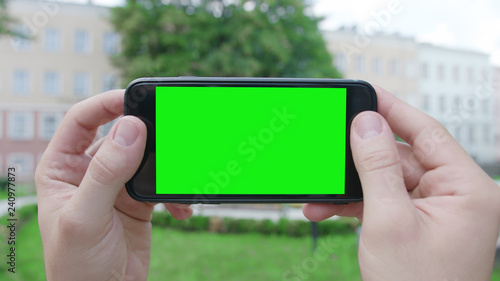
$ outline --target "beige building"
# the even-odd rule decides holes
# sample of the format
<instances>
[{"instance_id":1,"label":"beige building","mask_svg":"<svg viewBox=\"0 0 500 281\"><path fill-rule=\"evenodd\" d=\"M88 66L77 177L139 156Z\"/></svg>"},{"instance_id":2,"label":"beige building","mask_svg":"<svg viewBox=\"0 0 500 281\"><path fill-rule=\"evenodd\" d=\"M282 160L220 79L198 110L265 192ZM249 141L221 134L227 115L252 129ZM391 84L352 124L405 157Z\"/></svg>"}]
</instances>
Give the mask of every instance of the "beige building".
<instances>
[{"instance_id":1,"label":"beige building","mask_svg":"<svg viewBox=\"0 0 500 281\"><path fill-rule=\"evenodd\" d=\"M86 4L77 4L52 1L18 0L9 2L8 10L12 16L18 19L17 31L33 37L32 40L4 37L0 38L0 174L5 174L6 168L18 165L19 169L18 176L28 180L32 179L34 170L44 150L65 113L71 105L92 95L117 87L119 74L110 63L109 56L116 53L119 47L119 38L108 21L109 8Z\"/></svg>"},{"instance_id":2,"label":"beige building","mask_svg":"<svg viewBox=\"0 0 500 281\"><path fill-rule=\"evenodd\" d=\"M360 79L371 83L378 84L397 96L413 104L417 102L416 98L418 89L417 56L417 45L412 38L406 38L396 35L374 34L370 36L361 33L354 27L350 28L344 27L334 31L323 32L324 37L329 51L334 57L333 63L345 78L350 79Z\"/></svg>"}]
</instances>

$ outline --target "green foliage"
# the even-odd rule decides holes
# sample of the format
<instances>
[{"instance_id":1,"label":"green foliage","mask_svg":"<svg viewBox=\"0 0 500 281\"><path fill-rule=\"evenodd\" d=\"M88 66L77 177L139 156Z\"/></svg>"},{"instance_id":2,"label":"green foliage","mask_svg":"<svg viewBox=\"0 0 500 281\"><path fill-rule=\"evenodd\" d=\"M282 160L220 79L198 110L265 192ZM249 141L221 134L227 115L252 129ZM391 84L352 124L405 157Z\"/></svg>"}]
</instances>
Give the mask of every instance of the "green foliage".
<instances>
[{"instance_id":1,"label":"green foliage","mask_svg":"<svg viewBox=\"0 0 500 281\"><path fill-rule=\"evenodd\" d=\"M17 35L13 31L11 25L11 24L15 22L13 18L9 16L7 8L7 1L5 0L0 0L0 36L5 35Z\"/></svg>"},{"instance_id":2,"label":"green foliage","mask_svg":"<svg viewBox=\"0 0 500 281\"><path fill-rule=\"evenodd\" d=\"M0 191L6 191L8 186L8 177L0 177Z\"/></svg>"},{"instance_id":3,"label":"green foliage","mask_svg":"<svg viewBox=\"0 0 500 281\"><path fill-rule=\"evenodd\" d=\"M317 27L319 19L305 15L306 7L302 0L221 1L208 0L190 1L172 0L168 1L152 0L133 1L129 0L125 6L113 8L111 22L122 38L122 52L113 59L114 64L123 70L126 82L145 76L175 76L186 75L231 77L235 76L248 77L323 77L334 78L340 76L332 65L332 58Z\"/></svg>"},{"instance_id":4,"label":"green foliage","mask_svg":"<svg viewBox=\"0 0 500 281\"><path fill-rule=\"evenodd\" d=\"M164 227L189 231L205 231L209 230L224 233L258 233L266 235L278 235L294 237L303 237L311 234L311 224L309 221L295 220L291 220L284 218L280 219L277 223L267 219L260 220L248 219L239 219L226 217L221 220L211 220L209 217L195 216L183 221L174 220L167 212L154 212L152 222L154 226ZM321 236L326 235L340 235L353 234L360 223L352 219L340 219L335 221L329 220L323 221L319 223L319 233ZM220 221L223 223L220 227L210 227L210 224L219 222Z\"/></svg>"}]
</instances>

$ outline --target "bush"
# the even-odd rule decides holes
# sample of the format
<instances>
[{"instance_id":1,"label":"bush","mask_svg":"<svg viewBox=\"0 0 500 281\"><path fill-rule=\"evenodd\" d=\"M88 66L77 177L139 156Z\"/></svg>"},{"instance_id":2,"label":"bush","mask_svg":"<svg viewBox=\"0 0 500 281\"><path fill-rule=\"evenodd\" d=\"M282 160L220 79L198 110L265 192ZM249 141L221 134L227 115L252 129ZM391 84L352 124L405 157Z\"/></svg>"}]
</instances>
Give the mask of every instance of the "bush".
<instances>
[{"instance_id":1,"label":"bush","mask_svg":"<svg viewBox=\"0 0 500 281\"><path fill-rule=\"evenodd\" d=\"M267 219L262 220L246 219L226 218L195 216L183 221L178 221L166 212L155 212L152 219L152 223L157 226L179 229L187 231L208 231L222 233L258 233L266 235L284 235L294 237L303 237L311 234L311 222L299 220L291 220L284 218L280 219L277 223ZM341 235L354 233L359 223L351 219L340 219L334 221L330 220L319 222L318 225L319 235L323 236L330 235Z\"/></svg>"},{"instance_id":2,"label":"bush","mask_svg":"<svg viewBox=\"0 0 500 281\"><path fill-rule=\"evenodd\" d=\"M311 222L305 221L291 221L288 227L287 233L289 236L298 237L303 237L311 234Z\"/></svg>"},{"instance_id":3,"label":"bush","mask_svg":"<svg viewBox=\"0 0 500 281\"><path fill-rule=\"evenodd\" d=\"M346 234L354 232L350 224L336 220L337 221L326 220L328 221L323 221L318 224L319 235L339 234Z\"/></svg>"},{"instance_id":4,"label":"bush","mask_svg":"<svg viewBox=\"0 0 500 281\"><path fill-rule=\"evenodd\" d=\"M8 178L6 177L0 177L0 191L2 191L7 190L8 184Z\"/></svg>"},{"instance_id":5,"label":"bush","mask_svg":"<svg viewBox=\"0 0 500 281\"><path fill-rule=\"evenodd\" d=\"M288 233L289 228L290 224L290 220L286 218L282 218L278 221L277 226L277 234L280 235L287 235Z\"/></svg>"},{"instance_id":6,"label":"bush","mask_svg":"<svg viewBox=\"0 0 500 281\"><path fill-rule=\"evenodd\" d=\"M16 214L18 216L18 220L22 221L26 221L34 217L37 217L38 213L38 206L35 204L31 204L33 205L28 205L16 210L17 211Z\"/></svg>"},{"instance_id":7,"label":"bush","mask_svg":"<svg viewBox=\"0 0 500 281\"><path fill-rule=\"evenodd\" d=\"M210 221L209 217L198 216L194 216L186 220L185 219L186 225L185 224L186 230L195 231L204 231L208 230L210 222Z\"/></svg>"},{"instance_id":8,"label":"bush","mask_svg":"<svg viewBox=\"0 0 500 281\"><path fill-rule=\"evenodd\" d=\"M259 233L268 235L277 233L277 228L275 223L268 219L265 219L258 221L256 225L256 228Z\"/></svg>"}]
</instances>

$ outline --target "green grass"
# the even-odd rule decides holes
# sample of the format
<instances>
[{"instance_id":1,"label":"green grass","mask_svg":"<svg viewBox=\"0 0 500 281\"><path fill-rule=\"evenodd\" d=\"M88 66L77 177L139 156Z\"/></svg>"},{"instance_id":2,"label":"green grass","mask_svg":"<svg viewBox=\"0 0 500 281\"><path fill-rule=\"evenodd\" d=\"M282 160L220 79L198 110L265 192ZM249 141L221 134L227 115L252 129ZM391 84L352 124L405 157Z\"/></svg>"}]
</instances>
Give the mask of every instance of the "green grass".
<instances>
[{"instance_id":1,"label":"green grass","mask_svg":"<svg viewBox=\"0 0 500 281\"><path fill-rule=\"evenodd\" d=\"M318 248L318 255L313 255L311 251L312 246L310 237L296 238L280 236L266 236L258 234L217 234L205 232L188 232L154 227L152 237L153 245L150 272L148 280L180 280L184 281L195 280L361 280L357 260L355 235L340 235L321 238ZM6 271L4 250L7 243L3 237L0 241L2 251L0 267L0 280L45 280L42 245L39 233L37 219L33 217L25 222L17 234L16 267L17 272L13 274ZM496 267L491 280L500 281L500 267ZM302 274L301 279L298 274L293 272L294 268Z\"/></svg>"},{"instance_id":2,"label":"green grass","mask_svg":"<svg viewBox=\"0 0 500 281\"><path fill-rule=\"evenodd\" d=\"M333 236L321 239L318 248L318 256L313 255L311 238L294 238L279 236L263 236L259 234L246 234L242 235L228 234L198 233L189 233L153 228L153 242L152 257L150 269L150 280L161 280L167 275L173 280L281 280L285 277L290 278L285 280L299 280L295 278L302 276L302 280L361 280L357 260L356 235ZM326 241L327 247L323 246Z\"/></svg>"},{"instance_id":3,"label":"green grass","mask_svg":"<svg viewBox=\"0 0 500 281\"><path fill-rule=\"evenodd\" d=\"M37 219L34 217L23 224L21 229L17 231L16 244L16 273L14 274L7 271L7 266L4 261L7 258L2 253L2 262L0 276L0 280L46 280L43 259L43 252L42 243L39 231ZM2 237L2 249L6 249L4 247L7 243ZM2 223L2 228L3 227L3 220Z\"/></svg>"}]
</instances>

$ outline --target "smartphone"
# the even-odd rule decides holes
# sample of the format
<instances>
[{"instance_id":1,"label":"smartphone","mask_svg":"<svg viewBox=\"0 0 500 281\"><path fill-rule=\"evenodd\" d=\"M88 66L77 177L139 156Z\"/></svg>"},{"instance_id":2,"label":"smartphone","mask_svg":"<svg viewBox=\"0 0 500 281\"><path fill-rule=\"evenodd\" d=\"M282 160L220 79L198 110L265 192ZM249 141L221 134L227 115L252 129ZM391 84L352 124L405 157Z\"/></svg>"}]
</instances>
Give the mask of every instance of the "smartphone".
<instances>
[{"instance_id":1,"label":"smartphone","mask_svg":"<svg viewBox=\"0 0 500 281\"><path fill-rule=\"evenodd\" d=\"M130 83L125 92L125 115L137 116L146 124L148 137L143 159L137 172L125 186L131 197L139 201L218 204L223 203L288 203L327 202L340 204L361 201L363 197L360 181L352 159L349 137L351 120L360 112L369 110L376 111L376 93L369 83L357 80L270 78L221 78L178 77L174 78L141 78Z\"/></svg>"}]
</instances>

